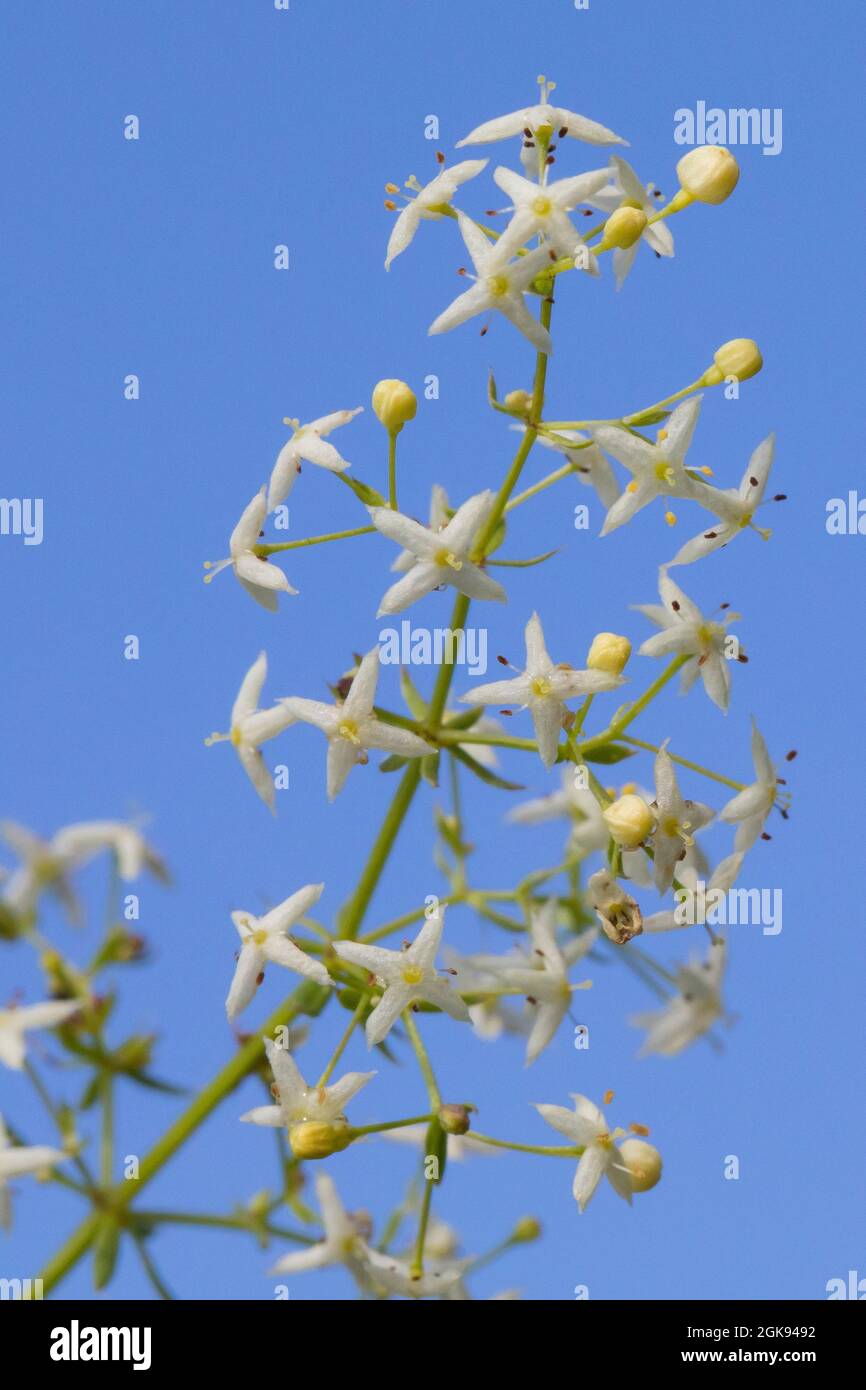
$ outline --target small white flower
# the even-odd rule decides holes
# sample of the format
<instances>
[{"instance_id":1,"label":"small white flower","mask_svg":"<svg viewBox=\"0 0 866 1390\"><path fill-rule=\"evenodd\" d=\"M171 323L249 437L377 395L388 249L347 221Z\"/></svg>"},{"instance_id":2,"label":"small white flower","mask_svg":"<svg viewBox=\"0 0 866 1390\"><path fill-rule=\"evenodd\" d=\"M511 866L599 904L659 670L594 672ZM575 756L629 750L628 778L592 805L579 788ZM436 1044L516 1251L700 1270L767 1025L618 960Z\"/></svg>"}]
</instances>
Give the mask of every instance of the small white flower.
<instances>
[{"instance_id":1,"label":"small white flower","mask_svg":"<svg viewBox=\"0 0 866 1390\"><path fill-rule=\"evenodd\" d=\"M401 580L388 589L380 603L377 616L398 614L439 586L449 584L471 598L506 601L505 589L468 558L474 541L490 512L494 499L493 492L485 491L466 500L442 529L427 528L407 516L385 507L369 508L372 522L381 533L401 546L415 558L415 562Z\"/></svg>"},{"instance_id":2,"label":"small white flower","mask_svg":"<svg viewBox=\"0 0 866 1390\"><path fill-rule=\"evenodd\" d=\"M34 1005L0 1009L0 1062L11 1069L21 1070L24 1065L26 1054L25 1032L33 1030L51 1029L64 1022L81 1008L80 1001L52 1001Z\"/></svg>"},{"instance_id":3,"label":"small white flower","mask_svg":"<svg viewBox=\"0 0 866 1390\"><path fill-rule=\"evenodd\" d=\"M422 219L441 219L443 206L450 205L459 186L476 176L487 166L488 159L464 161L443 169L422 188L413 177L405 185L416 194L400 212L391 233L386 254L385 269L389 270L394 259L405 250L414 237Z\"/></svg>"},{"instance_id":4,"label":"small white flower","mask_svg":"<svg viewBox=\"0 0 866 1390\"><path fill-rule=\"evenodd\" d=\"M367 1073L346 1073L340 1080L324 1086L308 1087L289 1051L273 1042L270 1038L263 1038L264 1044L278 1092L278 1104L256 1107L240 1116L241 1121L265 1127L290 1129L294 1125L308 1121L329 1122L342 1118L346 1105L376 1074L372 1071Z\"/></svg>"},{"instance_id":5,"label":"small white flower","mask_svg":"<svg viewBox=\"0 0 866 1390\"><path fill-rule=\"evenodd\" d=\"M243 911L232 911L232 920L241 938L241 947L234 976L226 1002L226 1011L229 1019L235 1019L253 998L267 963L272 962L313 980L320 985L330 986L330 977L325 967L297 947L288 937L288 931L320 898L325 884L310 884L300 889L260 918Z\"/></svg>"},{"instance_id":6,"label":"small white flower","mask_svg":"<svg viewBox=\"0 0 866 1390\"><path fill-rule=\"evenodd\" d=\"M285 698L280 703L292 717L318 727L328 738L327 775L327 796L332 801L342 788L351 770L358 762L366 763L368 749L379 749L408 758L424 756L432 750L422 738L408 730L381 722L372 711L379 671L379 649L375 646L362 660L345 700L334 705L298 697Z\"/></svg>"},{"instance_id":7,"label":"small white flower","mask_svg":"<svg viewBox=\"0 0 866 1390\"><path fill-rule=\"evenodd\" d=\"M67 1160L69 1156L61 1150L46 1146L13 1146L0 1114L0 1227L7 1230L11 1228L11 1203L8 1188L8 1180L22 1176L37 1173Z\"/></svg>"},{"instance_id":8,"label":"small white flower","mask_svg":"<svg viewBox=\"0 0 866 1390\"><path fill-rule=\"evenodd\" d=\"M662 894L671 886L678 861L685 848L694 842L694 832L705 826L713 819L714 811L701 803L684 800L680 792L674 765L668 752L666 740L657 754L655 761L655 777L656 797L652 805L656 818L656 827L653 838L654 861L653 865L655 886Z\"/></svg>"},{"instance_id":9,"label":"small white flower","mask_svg":"<svg viewBox=\"0 0 866 1390\"><path fill-rule=\"evenodd\" d=\"M119 822L82 822L61 828L48 842L27 828L10 821L4 821L0 826L0 833L21 860L19 867L11 874L5 887L4 902L18 915L27 919L35 912L42 891L48 891L58 898L73 923L80 921L79 903L69 880L71 872L89 862L95 854L107 849L115 853L119 875L128 881L138 877L145 867L162 879L166 877L165 866L135 826Z\"/></svg>"},{"instance_id":10,"label":"small white flower","mask_svg":"<svg viewBox=\"0 0 866 1390\"><path fill-rule=\"evenodd\" d=\"M569 764L562 769L560 789L544 797L534 798L515 807L507 816L509 822L520 825L536 825L559 819L571 821L571 831L566 854L583 858L594 852L606 853L610 839L610 833L602 813L602 808L591 789L580 785L575 765ZM622 861L624 876L642 886L648 886L651 881L646 856L642 850L623 851Z\"/></svg>"},{"instance_id":11,"label":"small white flower","mask_svg":"<svg viewBox=\"0 0 866 1390\"><path fill-rule=\"evenodd\" d=\"M726 649L729 638L726 632L727 625L742 615L728 610L721 621L708 620L662 568L660 572L659 589L662 605L634 605L635 609L651 620L662 630L645 641L639 649L641 655L658 656L684 654L694 657L682 668L681 689L687 692L700 674L708 697L726 713L729 704L730 678Z\"/></svg>"},{"instance_id":12,"label":"small white flower","mask_svg":"<svg viewBox=\"0 0 866 1390\"><path fill-rule=\"evenodd\" d=\"M544 434L538 434L537 442L564 455L574 467L577 480L585 486L592 486L605 508L610 509L620 495L620 487L614 471L600 448L595 443L589 443L586 435L574 429L561 429L556 431L556 439ZM570 448L561 440L566 440L575 446L582 445L586 446ZM517 426L518 429L525 430L525 426Z\"/></svg>"},{"instance_id":13,"label":"small white flower","mask_svg":"<svg viewBox=\"0 0 866 1390\"><path fill-rule=\"evenodd\" d=\"M432 533L437 533L443 530L454 513L450 506L446 490L440 484L433 484L431 491L428 528ZM404 549L398 555L391 566L392 573L407 573L412 567L418 563L418 558L410 549ZM382 509L386 511L391 509Z\"/></svg>"},{"instance_id":14,"label":"small white flower","mask_svg":"<svg viewBox=\"0 0 866 1390\"><path fill-rule=\"evenodd\" d=\"M444 908L439 907L425 922L414 942L401 952L349 941L334 943L340 957L364 968L384 986L384 994L367 1019L366 1036L370 1047L382 1042L404 1011L415 1001L424 1001L432 1004L458 1021L469 1021L469 1013L464 1001L436 973L435 964L444 926Z\"/></svg>"},{"instance_id":15,"label":"small white flower","mask_svg":"<svg viewBox=\"0 0 866 1390\"><path fill-rule=\"evenodd\" d=\"M267 498L267 512L272 511L287 498L300 471L303 460L332 472L343 472L349 465L332 444L326 443L326 437L336 428L346 424L362 411L363 407L337 411L303 425L295 420L288 419L283 422L293 426L293 434L279 452L271 476Z\"/></svg>"},{"instance_id":16,"label":"small white flower","mask_svg":"<svg viewBox=\"0 0 866 1390\"><path fill-rule=\"evenodd\" d=\"M230 554L228 558L215 563L205 562L205 583L209 583L221 571L230 566L243 587L260 605L273 612L278 608L278 591L297 594L297 590L292 587L283 571L266 559L256 554L254 548L258 544L267 513L266 490L263 486L247 506L231 535L229 544Z\"/></svg>"},{"instance_id":17,"label":"small white flower","mask_svg":"<svg viewBox=\"0 0 866 1390\"><path fill-rule=\"evenodd\" d=\"M523 294L540 273L551 265L548 247L541 247L513 261L507 248L503 251L498 242L491 243L477 225L463 213L457 212L458 223L477 276L472 287L454 300L434 321L428 331L430 335L442 333L462 324L478 314L496 310L509 319L540 353L552 354L552 342L549 331L530 313Z\"/></svg>"},{"instance_id":18,"label":"small white flower","mask_svg":"<svg viewBox=\"0 0 866 1390\"><path fill-rule=\"evenodd\" d=\"M438 1267L426 1270L420 1277L413 1276L409 1263L370 1249L367 1256L366 1273L376 1290L416 1300L428 1297L449 1297L453 1295L466 1269L466 1263L447 1264L439 1261Z\"/></svg>"},{"instance_id":19,"label":"small white flower","mask_svg":"<svg viewBox=\"0 0 866 1390\"><path fill-rule=\"evenodd\" d=\"M547 141L553 136L574 138L593 145L628 144L624 139L602 125L567 109L550 105L546 100L555 88L555 83L540 80L542 102L488 121L478 126L456 144L458 148L470 144L491 143L524 133L528 142L540 136Z\"/></svg>"},{"instance_id":20,"label":"small white flower","mask_svg":"<svg viewBox=\"0 0 866 1390\"><path fill-rule=\"evenodd\" d=\"M653 444L623 428L609 425L598 426L593 433L595 441L629 470L632 480L608 511L601 533L603 537L628 521L657 497L699 500L713 489L690 476L685 467L684 460L692 439L701 407L702 396L695 396L677 406L660 432L658 442Z\"/></svg>"},{"instance_id":21,"label":"small white flower","mask_svg":"<svg viewBox=\"0 0 866 1390\"><path fill-rule=\"evenodd\" d=\"M720 812L720 819L728 823L738 823L735 838L735 852L743 853L752 847L762 832L765 823L776 801L778 790L776 769L769 756L765 741L753 718L751 748L756 777L755 782L732 798Z\"/></svg>"},{"instance_id":22,"label":"small white flower","mask_svg":"<svg viewBox=\"0 0 866 1390\"><path fill-rule=\"evenodd\" d=\"M655 1053L666 1056L676 1055L706 1033L724 1013L720 990L726 961L725 943L719 939L710 948L708 959L702 963L694 957L688 966L679 966L676 975L678 993L671 998L664 1009L634 1016L629 1020L633 1025L648 1030L640 1055Z\"/></svg>"},{"instance_id":23,"label":"small white flower","mask_svg":"<svg viewBox=\"0 0 866 1390\"><path fill-rule=\"evenodd\" d=\"M768 529L757 527L753 520L754 513L762 502L774 456L775 434L771 434L754 450L742 479L739 489L701 488L699 501L720 518L718 523L709 527L685 544L669 564L674 565L688 564L727 544L744 529L751 528L767 541L772 533Z\"/></svg>"},{"instance_id":24,"label":"small white flower","mask_svg":"<svg viewBox=\"0 0 866 1390\"><path fill-rule=\"evenodd\" d=\"M560 257L574 256L578 248L585 244L568 216L568 212L590 199L590 195L600 190L607 178L607 170L603 169L556 181L542 186L501 165L494 173L494 180L513 202L513 217L497 243L497 251L506 258L513 256L533 236L542 235Z\"/></svg>"},{"instance_id":25,"label":"small white flower","mask_svg":"<svg viewBox=\"0 0 866 1390\"><path fill-rule=\"evenodd\" d=\"M717 902L717 893L726 894L738 877L744 858L743 853L734 853L720 862L707 881L703 877L703 871L693 864L683 863L677 870L677 876L684 889L691 895L694 907L693 913L689 914L684 901L679 902L677 907L644 917L644 931L650 933L667 932L696 924L700 919L700 899L698 895L698 885L702 882L708 917Z\"/></svg>"},{"instance_id":26,"label":"small white flower","mask_svg":"<svg viewBox=\"0 0 866 1390\"><path fill-rule=\"evenodd\" d=\"M273 1274L294 1274L341 1264L346 1266L363 1288L369 1287L366 1271L370 1250L360 1231L360 1223L347 1212L340 1199L333 1181L326 1173L316 1173L315 1185L326 1238L317 1244L283 1256L268 1273Z\"/></svg>"},{"instance_id":27,"label":"small white flower","mask_svg":"<svg viewBox=\"0 0 866 1390\"><path fill-rule=\"evenodd\" d=\"M619 156L613 155L610 160L611 185L585 200L593 207L610 215L622 205L639 208L649 220L658 212L660 204L653 184L643 185L631 165ZM618 290L632 268L641 238L659 256L671 257L674 253L673 237L669 228L663 221L644 227L641 237L629 249L618 248L614 251L613 265Z\"/></svg>"},{"instance_id":28,"label":"small white flower","mask_svg":"<svg viewBox=\"0 0 866 1390\"><path fill-rule=\"evenodd\" d=\"M461 697L462 703L511 705L530 709L542 762L548 770L556 762L560 735L567 712L565 701L583 696L611 690L623 684L622 677L599 671L577 670L565 664L554 665L546 649L542 627L538 615L533 613L525 628L526 669L514 679L488 683L474 688Z\"/></svg>"},{"instance_id":29,"label":"small white flower","mask_svg":"<svg viewBox=\"0 0 866 1390\"><path fill-rule=\"evenodd\" d=\"M167 876L163 861L149 845L141 832L136 826L122 822L104 821L74 823L58 831L52 843L56 853L78 864L84 863L93 855L109 849L116 857L118 875L125 881L134 881L147 869L163 879Z\"/></svg>"},{"instance_id":30,"label":"small white flower","mask_svg":"<svg viewBox=\"0 0 866 1390\"><path fill-rule=\"evenodd\" d=\"M213 733L204 742L209 746L217 742L230 741L235 749L242 766L259 795L271 811L275 813L275 791L273 779L259 750L263 743L281 733L296 722L295 717L280 704L264 710L258 709L258 702L267 673L267 655L262 651L244 677L231 711L230 729L228 733Z\"/></svg>"},{"instance_id":31,"label":"small white flower","mask_svg":"<svg viewBox=\"0 0 866 1390\"><path fill-rule=\"evenodd\" d=\"M621 1156L615 1140L626 1135L626 1131L618 1129L611 1132L603 1113L584 1095L572 1095L575 1105L573 1111L561 1106L539 1104L535 1107L545 1121L576 1146L585 1148L574 1175L573 1194L581 1212L585 1210L603 1176L607 1178L616 1193L631 1205L633 1186L631 1175Z\"/></svg>"}]
</instances>

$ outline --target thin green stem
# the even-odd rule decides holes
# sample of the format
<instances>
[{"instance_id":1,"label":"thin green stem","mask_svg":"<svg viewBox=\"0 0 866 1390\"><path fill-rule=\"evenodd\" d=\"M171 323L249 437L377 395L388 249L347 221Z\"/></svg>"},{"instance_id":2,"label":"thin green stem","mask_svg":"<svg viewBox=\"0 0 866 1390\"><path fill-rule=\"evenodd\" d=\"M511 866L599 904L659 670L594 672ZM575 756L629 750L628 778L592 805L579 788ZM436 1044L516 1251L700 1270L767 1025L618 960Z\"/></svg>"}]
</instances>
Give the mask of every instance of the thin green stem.
<instances>
[{"instance_id":1,"label":"thin green stem","mask_svg":"<svg viewBox=\"0 0 866 1390\"><path fill-rule=\"evenodd\" d=\"M351 1128L350 1132L353 1140L360 1137L425 1123L430 1123L433 1117L430 1113L422 1115L409 1117L394 1121L373 1124Z\"/></svg>"},{"instance_id":2,"label":"thin green stem","mask_svg":"<svg viewBox=\"0 0 866 1390\"><path fill-rule=\"evenodd\" d=\"M292 550L373 533L377 530L374 526L366 526L280 543L262 543L253 547L254 553L261 557Z\"/></svg>"},{"instance_id":3,"label":"thin green stem","mask_svg":"<svg viewBox=\"0 0 866 1390\"><path fill-rule=\"evenodd\" d=\"M353 939L357 933L420 781L420 759L414 759L406 768L352 897L340 912L338 936L342 939ZM451 670L443 666L442 670Z\"/></svg>"},{"instance_id":4,"label":"thin green stem","mask_svg":"<svg viewBox=\"0 0 866 1390\"><path fill-rule=\"evenodd\" d=\"M407 1009L403 1015L404 1023L421 1070L430 1101L431 1111L435 1114L441 1106L441 1097L429 1057L414 1019L411 1009Z\"/></svg>"},{"instance_id":5,"label":"thin green stem","mask_svg":"<svg viewBox=\"0 0 866 1390\"><path fill-rule=\"evenodd\" d=\"M419 1217L418 1228L412 1262L410 1268L410 1274L413 1279L419 1279L423 1276L424 1262L424 1250L430 1213L434 1183L431 1179L426 1179Z\"/></svg>"},{"instance_id":6,"label":"thin green stem","mask_svg":"<svg viewBox=\"0 0 866 1390\"><path fill-rule=\"evenodd\" d=\"M396 456L397 433L389 431L388 469L389 487L389 505L392 510L397 510L397 489Z\"/></svg>"},{"instance_id":7,"label":"thin green stem","mask_svg":"<svg viewBox=\"0 0 866 1390\"><path fill-rule=\"evenodd\" d=\"M101 1130L100 1163L101 1180L103 1187L107 1188L111 1186L113 1178L114 1132L114 1080L110 1072L105 1071L101 1079L102 1123Z\"/></svg>"},{"instance_id":8,"label":"thin green stem","mask_svg":"<svg viewBox=\"0 0 866 1390\"><path fill-rule=\"evenodd\" d=\"M690 760L669 752L670 759L677 764L737 791L745 790L746 785L726 777ZM659 752L658 746L625 734L622 741L639 748L655 753Z\"/></svg>"},{"instance_id":9,"label":"thin green stem","mask_svg":"<svg viewBox=\"0 0 866 1390\"><path fill-rule=\"evenodd\" d=\"M585 1150L580 1146L572 1146L566 1147L529 1145L497 1139L473 1130L471 1134L473 1139L491 1146L520 1152L536 1154L544 1156L566 1157L571 1158L580 1157Z\"/></svg>"},{"instance_id":10,"label":"thin green stem","mask_svg":"<svg viewBox=\"0 0 866 1390\"><path fill-rule=\"evenodd\" d=\"M362 992L357 1005L346 1028L317 1084L317 1089L325 1086L333 1073L367 1005L369 996L366 992Z\"/></svg>"}]
</instances>

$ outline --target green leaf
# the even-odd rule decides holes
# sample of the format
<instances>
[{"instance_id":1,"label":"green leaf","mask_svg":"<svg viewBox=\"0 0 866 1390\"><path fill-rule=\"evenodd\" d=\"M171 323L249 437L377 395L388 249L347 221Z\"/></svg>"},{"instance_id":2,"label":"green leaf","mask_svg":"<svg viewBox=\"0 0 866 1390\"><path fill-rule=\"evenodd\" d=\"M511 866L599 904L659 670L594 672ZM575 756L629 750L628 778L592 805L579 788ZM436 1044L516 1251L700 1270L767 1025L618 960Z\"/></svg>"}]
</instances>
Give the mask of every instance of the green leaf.
<instances>
[{"instance_id":1,"label":"green leaf","mask_svg":"<svg viewBox=\"0 0 866 1390\"><path fill-rule=\"evenodd\" d=\"M662 408L656 407L627 417L627 421L629 425L638 426L645 426L663 422L668 418L671 412Z\"/></svg>"},{"instance_id":2,"label":"green leaf","mask_svg":"<svg viewBox=\"0 0 866 1390\"><path fill-rule=\"evenodd\" d=\"M392 754L383 760L379 767L380 772L390 773L395 771L406 765L408 759L402 755Z\"/></svg>"},{"instance_id":3,"label":"green leaf","mask_svg":"<svg viewBox=\"0 0 866 1390\"><path fill-rule=\"evenodd\" d=\"M116 1263L120 1241L120 1228L115 1218L107 1216L101 1220L95 1236L93 1248L93 1276L95 1290L101 1290L110 1282Z\"/></svg>"},{"instance_id":4,"label":"green leaf","mask_svg":"<svg viewBox=\"0 0 866 1390\"><path fill-rule=\"evenodd\" d=\"M386 505L385 499L377 490L345 472L341 472L337 475L355 494L366 506L382 506Z\"/></svg>"},{"instance_id":5,"label":"green leaf","mask_svg":"<svg viewBox=\"0 0 866 1390\"><path fill-rule=\"evenodd\" d=\"M492 567L502 567L525 568L534 566L542 563L558 553L557 548L547 552L525 560L491 560L487 563Z\"/></svg>"},{"instance_id":6,"label":"green leaf","mask_svg":"<svg viewBox=\"0 0 866 1390\"><path fill-rule=\"evenodd\" d=\"M637 750L614 742L610 742L589 750L582 755L586 762L608 765L612 765L634 756Z\"/></svg>"},{"instance_id":7,"label":"green leaf","mask_svg":"<svg viewBox=\"0 0 866 1390\"><path fill-rule=\"evenodd\" d=\"M427 1159L433 1157L437 1160L438 1174L433 1180L437 1186L441 1183L444 1176L447 1160L447 1136L438 1119L434 1119L430 1124L427 1131L424 1150L425 1168Z\"/></svg>"},{"instance_id":8,"label":"green leaf","mask_svg":"<svg viewBox=\"0 0 866 1390\"><path fill-rule=\"evenodd\" d=\"M421 775L427 783L434 788L438 788L439 782L439 773L440 755L438 751L429 755L422 757L420 765Z\"/></svg>"},{"instance_id":9,"label":"green leaf","mask_svg":"<svg viewBox=\"0 0 866 1390\"><path fill-rule=\"evenodd\" d=\"M454 756L484 782L503 790L512 791L520 791L525 790L525 785L511 782L499 776L479 763L460 746L455 745L450 750Z\"/></svg>"},{"instance_id":10,"label":"green leaf","mask_svg":"<svg viewBox=\"0 0 866 1390\"><path fill-rule=\"evenodd\" d=\"M406 667L400 667L400 683L401 693L408 709L415 720L423 722L427 719L427 705L414 683Z\"/></svg>"}]
</instances>

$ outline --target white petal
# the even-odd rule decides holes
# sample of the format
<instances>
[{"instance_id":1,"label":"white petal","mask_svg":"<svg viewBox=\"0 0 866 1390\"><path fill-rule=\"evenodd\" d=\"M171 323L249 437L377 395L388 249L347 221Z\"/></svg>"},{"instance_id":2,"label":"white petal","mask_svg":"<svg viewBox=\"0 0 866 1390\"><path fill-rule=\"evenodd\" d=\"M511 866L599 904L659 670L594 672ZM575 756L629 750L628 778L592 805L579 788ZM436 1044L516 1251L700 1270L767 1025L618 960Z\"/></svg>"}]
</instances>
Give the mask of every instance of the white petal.
<instances>
[{"instance_id":1,"label":"white petal","mask_svg":"<svg viewBox=\"0 0 866 1390\"><path fill-rule=\"evenodd\" d=\"M267 672L267 654L262 651L244 677L231 711L231 725L235 726L256 710Z\"/></svg>"},{"instance_id":2,"label":"white petal","mask_svg":"<svg viewBox=\"0 0 866 1390\"><path fill-rule=\"evenodd\" d=\"M226 1015L231 1020L238 1016L254 997L257 988L258 978L264 967L265 959L261 951L253 945L246 944L241 947L234 975L226 1001Z\"/></svg>"}]
</instances>

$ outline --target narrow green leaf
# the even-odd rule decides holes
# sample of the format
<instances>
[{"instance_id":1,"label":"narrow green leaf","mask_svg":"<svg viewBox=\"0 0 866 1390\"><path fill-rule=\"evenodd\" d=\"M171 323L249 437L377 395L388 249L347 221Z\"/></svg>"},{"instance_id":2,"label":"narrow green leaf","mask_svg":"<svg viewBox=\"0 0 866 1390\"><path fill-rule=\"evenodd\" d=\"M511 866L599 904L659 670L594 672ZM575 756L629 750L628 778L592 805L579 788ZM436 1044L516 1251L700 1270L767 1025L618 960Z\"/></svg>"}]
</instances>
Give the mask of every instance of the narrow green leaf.
<instances>
[{"instance_id":1,"label":"narrow green leaf","mask_svg":"<svg viewBox=\"0 0 866 1390\"><path fill-rule=\"evenodd\" d=\"M511 782L499 776L479 763L461 747L455 745L450 750L457 759L471 770L476 776L489 785L508 791L520 791L525 790L525 785Z\"/></svg>"}]
</instances>

